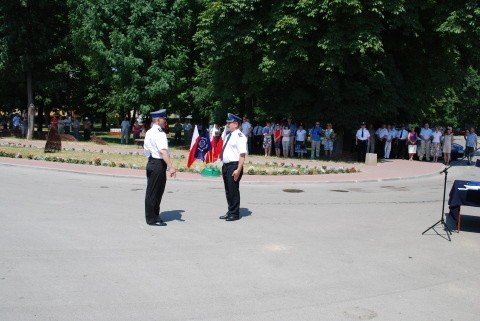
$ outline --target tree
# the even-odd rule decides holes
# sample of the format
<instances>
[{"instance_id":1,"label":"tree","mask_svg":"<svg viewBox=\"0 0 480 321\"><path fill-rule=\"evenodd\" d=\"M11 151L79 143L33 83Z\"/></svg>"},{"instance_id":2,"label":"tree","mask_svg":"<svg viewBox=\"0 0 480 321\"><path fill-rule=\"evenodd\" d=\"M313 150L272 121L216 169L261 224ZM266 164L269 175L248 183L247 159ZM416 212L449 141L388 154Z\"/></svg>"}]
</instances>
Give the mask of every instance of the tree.
<instances>
[{"instance_id":1,"label":"tree","mask_svg":"<svg viewBox=\"0 0 480 321\"><path fill-rule=\"evenodd\" d=\"M73 1L68 2L72 9L71 17L73 38L77 49L88 70L88 77L96 81L105 96L104 106L96 106L97 110L114 111L122 114L134 108L143 113L162 107L177 110L185 110L190 98L185 92L193 76L194 68L190 59L192 30L194 26L193 13L196 8L195 2L183 0L169 1L131 0L93 0Z\"/></svg>"},{"instance_id":2,"label":"tree","mask_svg":"<svg viewBox=\"0 0 480 321\"><path fill-rule=\"evenodd\" d=\"M68 36L69 32L67 16L68 12L65 2L60 0L13 0L0 3L0 43L3 49L0 58L0 76L4 85L0 91L4 104L12 107L29 106L34 103L42 105L49 102L60 104L66 101L64 93L69 84L67 79L71 75L70 68L62 68L69 65L69 46ZM29 118L28 138L31 139L33 135L33 117ZM25 91L26 95L20 95L19 90ZM26 98L18 98L22 96Z\"/></svg>"},{"instance_id":3,"label":"tree","mask_svg":"<svg viewBox=\"0 0 480 321\"><path fill-rule=\"evenodd\" d=\"M225 0L221 1L207 1L195 38L202 57L202 74L207 75L207 85L223 106L241 103L241 97L252 97L263 114L297 115L298 120L317 118L332 121L341 126L351 127L360 120L377 121L414 121L431 116L432 108L447 108L437 114L446 115L455 103L455 92L462 81L462 60L475 54L473 49L480 38L477 33L478 21L470 17L478 15L474 3L427 1L422 2L340 0L332 1L312 0L256 1ZM464 45L458 52L451 48L463 42L458 36L447 37L444 24L456 17L464 17L465 9L469 14L467 20L458 22L468 35L470 47Z\"/></svg>"}]
</instances>

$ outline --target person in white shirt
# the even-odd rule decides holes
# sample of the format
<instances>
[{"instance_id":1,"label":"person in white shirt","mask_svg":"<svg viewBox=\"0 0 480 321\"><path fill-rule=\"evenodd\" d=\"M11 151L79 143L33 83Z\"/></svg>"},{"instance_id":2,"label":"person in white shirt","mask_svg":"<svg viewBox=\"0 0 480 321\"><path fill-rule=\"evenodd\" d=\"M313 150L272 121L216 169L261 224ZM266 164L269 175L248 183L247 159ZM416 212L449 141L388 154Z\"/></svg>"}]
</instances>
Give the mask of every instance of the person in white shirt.
<instances>
[{"instance_id":1,"label":"person in white shirt","mask_svg":"<svg viewBox=\"0 0 480 321\"><path fill-rule=\"evenodd\" d=\"M437 162L438 158L440 155L441 151L440 149L441 145L442 133L439 126L435 126L435 130L432 134L432 143L433 151L432 149L433 162Z\"/></svg>"},{"instance_id":2,"label":"person in white shirt","mask_svg":"<svg viewBox=\"0 0 480 321\"><path fill-rule=\"evenodd\" d=\"M420 133L419 138L421 142L420 148L418 152L419 161L422 161L425 155L427 161L430 161L430 157L431 153L430 150L431 146L432 132L431 128L429 128L429 123L425 123L423 128L421 129Z\"/></svg>"},{"instance_id":3,"label":"person in white shirt","mask_svg":"<svg viewBox=\"0 0 480 321\"><path fill-rule=\"evenodd\" d=\"M396 130L392 129L391 125L387 125L387 129L386 133L384 137L385 137L384 157L384 158L389 160L392 147L392 142L395 137L395 131Z\"/></svg>"},{"instance_id":4,"label":"person in white shirt","mask_svg":"<svg viewBox=\"0 0 480 321\"><path fill-rule=\"evenodd\" d=\"M245 136L239 129L241 122L241 118L233 114L229 113L227 117L227 123L228 133L225 139L220 158L223 163L222 170L222 174L228 206L228 212L218 218L228 221L235 221L240 219L240 194L239 187L243 172L243 166L248 152L247 149L247 139Z\"/></svg>"},{"instance_id":5,"label":"person in white shirt","mask_svg":"<svg viewBox=\"0 0 480 321\"><path fill-rule=\"evenodd\" d=\"M355 138L356 139L357 155L357 161L360 162L365 162L367 147L367 142L370 136L369 132L366 128L366 123L362 121L360 129L357 130Z\"/></svg>"},{"instance_id":6,"label":"person in white shirt","mask_svg":"<svg viewBox=\"0 0 480 321\"><path fill-rule=\"evenodd\" d=\"M296 129L295 144L295 151L301 159L302 157L303 159L303 155L306 154L306 145L305 145L307 134L306 130L304 129L302 124L299 124L297 131Z\"/></svg>"},{"instance_id":7,"label":"person in white shirt","mask_svg":"<svg viewBox=\"0 0 480 321\"><path fill-rule=\"evenodd\" d=\"M385 149L385 144L387 132L386 124L384 124L379 128L377 129L376 133L375 133L377 137L378 147L377 149L379 154L378 155L379 158L383 158L385 157L384 153Z\"/></svg>"},{"instance_id":8,"label":"person in white shirt","mask_svg":"<svg viewBox=\"0 0 480 321\"><path fill-rule=\"evenodd\" d=\"M251 153L252 151L252 134L253 128L250 122L249 123L249 118L245 116L243 119L243 122L241 126L241 132L246 136L247 140L248 152Z\"/></svg>"},{"instance_id":9,"label":"person in white shirt","mask_svg":"<svg viewBox=\"0 0 480 321\"><path fill-rule=\"evenodd\" d=\"M172 165L168 150L168 141L164 129L166 125L166 118L167 114L165 108L151 113L152 121L152 127L145 133L144 148L144 154L149 159L146 167L147 185L145 199L145 217L148 225L159 226L168 225L160 219L160 205L165 188L166 182L166 172L170 171L170 177L176 177L176 170Z\"/></svg>"}]
</instances>

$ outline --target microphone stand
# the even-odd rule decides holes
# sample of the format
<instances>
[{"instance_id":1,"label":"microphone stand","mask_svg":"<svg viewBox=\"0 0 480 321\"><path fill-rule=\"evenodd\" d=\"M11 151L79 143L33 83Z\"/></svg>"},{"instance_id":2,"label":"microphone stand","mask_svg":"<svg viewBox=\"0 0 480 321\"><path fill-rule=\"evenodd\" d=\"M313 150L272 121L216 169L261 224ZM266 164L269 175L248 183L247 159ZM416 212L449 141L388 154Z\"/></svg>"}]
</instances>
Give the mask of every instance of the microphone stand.
<instances>
[{"instance_id":1,"label":"microphone stand","mask_svg":"<svg viewBox=\"0 0 480 321\"><path fill-rule=\"evenodd\" d=\"M447 231L447 236L449 241L451 241L450 235L452 235L452 232L447 225L445 219L444 220L445 212L444 214L445 204L446 186L447 182L448 170L456 163L463 160L468 156L465 152L464 155L461 159L458 159L452 163L439 173L440 174L445 174L444 179L443 199L441 217L439 221L438 221L423 232L422 233L423 236L428 230L433 229L438 225L441 224L444 228L445 231ZM473 154L480 149L480 148L476 148L472 153Z\"/></svg>"},{"instance_id":2,"label":"microphone stand","mask_svg":"<svg viewBox=\"0 0 480 321\"><path fill-rule=\"evenodd\" d=\"M437 225L441 224L447 233L448 240L451 241L450 235L452 234L451 230L448 227L444 218L445 203L446 187L448 174L448 170L454 165L452 163L451 165L447 167L438 174L445 174L444 177L444 183L443 196L442 209L441 216L440 220L425 230L422 234L423 235L428 231L431 229L434 229Z\"/></svg>"}]
</instances>

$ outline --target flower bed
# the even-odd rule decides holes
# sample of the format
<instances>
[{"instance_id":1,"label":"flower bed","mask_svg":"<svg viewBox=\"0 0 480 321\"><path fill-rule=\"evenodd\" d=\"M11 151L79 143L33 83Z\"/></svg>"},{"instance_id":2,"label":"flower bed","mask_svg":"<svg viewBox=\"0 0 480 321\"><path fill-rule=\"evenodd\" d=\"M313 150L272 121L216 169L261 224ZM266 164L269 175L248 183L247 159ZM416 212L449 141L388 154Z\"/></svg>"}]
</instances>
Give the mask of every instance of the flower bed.
<instances>
[{"instance_id":1,"label":"flower bed","mask_svg":"<svg viewBox=\"0 0 480 321\"><path fill-rule=\"evenodd\" d=\"M118 152L112 153L104 150L96 151L90 151L83 148L74 149L76 148L64 149L56 155L48 154L44 154L42 148L29 146L22 144L3 144L4 148L0 150L0 157L19 158L23 158L55 162L90 165L95 166L115 167L137 169L145 169L146 161L145 157L138 152ZM355 167L335 166L327 166L323 165L313 166L299 164L295 164L290 162L271 162L261 163L247 162L244 166L244 174L249 175L320 175L329 174L352 173L360 172ZM189 169L186 165L186 157L181 154L171 154L172 162L179 172L186 172L201 173L206 166L217 166L214 164L204 164L198 161Z\"/></svg>"}]
</instances>

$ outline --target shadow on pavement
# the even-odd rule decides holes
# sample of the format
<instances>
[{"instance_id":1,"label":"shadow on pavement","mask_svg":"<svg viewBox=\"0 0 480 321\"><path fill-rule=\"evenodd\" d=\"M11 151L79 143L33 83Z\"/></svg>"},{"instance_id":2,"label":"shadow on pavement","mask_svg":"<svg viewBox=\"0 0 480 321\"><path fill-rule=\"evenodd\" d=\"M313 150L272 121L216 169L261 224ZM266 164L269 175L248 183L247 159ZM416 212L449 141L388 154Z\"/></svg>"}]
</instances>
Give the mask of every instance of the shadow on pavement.
<instances>
[{"instance_id":1,"label":"shadow on pavement","mask_svg":"<svg viewBox=\"0 0 480 321\"><path fill-rule=\"evenodd\" d=\"M470 215L461 214L461 221L460 232L465 232L480 233L480 216L476 216ZM456 221L455 223L455 229L456 227Z\"/></svg>"},{"instance_id":2,"label":"shadow on pavement","mask_svg":"<svg viewBox=\"0 0 480 321\"><path fill-rule=\"evenodd\" d=\"M252 214L252 212L247 208L240 208L239 213L240 211L240 216L241 218L245 217L253 215Z\"/></svg>"},{"instance_id":3,"label":"shadow on pavement","mask_svg":"<svg viewBox=\"0 0 480 321\"><path fill-rule=\"evenodd\" d=\"M164 222L168 222L176 220L177 221L183 222L186 220L182 219L182 212L183 214L184 210L173 210L171 211L166 211L161 213L161 218Z\"/></svg>"}]
</instances>

